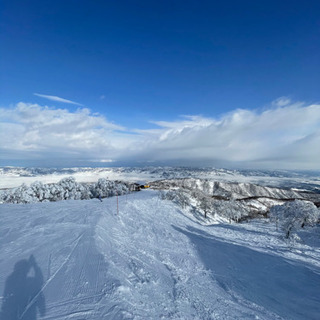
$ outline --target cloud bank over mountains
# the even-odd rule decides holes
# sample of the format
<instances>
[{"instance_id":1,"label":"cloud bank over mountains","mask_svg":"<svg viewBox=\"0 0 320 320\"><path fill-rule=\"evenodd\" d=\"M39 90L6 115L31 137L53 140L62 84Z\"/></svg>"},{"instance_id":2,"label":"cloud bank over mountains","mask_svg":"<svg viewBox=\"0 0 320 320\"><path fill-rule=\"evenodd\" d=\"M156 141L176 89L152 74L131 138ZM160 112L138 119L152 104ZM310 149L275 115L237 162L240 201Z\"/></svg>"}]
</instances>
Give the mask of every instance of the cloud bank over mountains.
<instances>
[{"instance_id":1,"label":"cloud bank over mountains","mask_svg":"<svg viewBox=\"0 0 320 320\"><path fill-rule=\"evenodd\" d=\"M208 118L196 115L183 117L175 121L152 121L156 128L148 130L129 129L114 123L99 114L92 113L88 108L81 108L73 112L66 109L54 108L21 102L9 109L5 108L0 109L0 124L3 137L0 142L1 160L10 166L10 160L44 160L62 162L67 159L74 162L75 167L79 160L93 164L95 162L106 163L122 161L135 165L139 162L143 163L176 163L226 166L231 165L252 168L293 169L319 169L320 149L320 104L291 103L287 98L280 98L261 111L238 109L217 118Z\"/></svg>"}]
</instances>

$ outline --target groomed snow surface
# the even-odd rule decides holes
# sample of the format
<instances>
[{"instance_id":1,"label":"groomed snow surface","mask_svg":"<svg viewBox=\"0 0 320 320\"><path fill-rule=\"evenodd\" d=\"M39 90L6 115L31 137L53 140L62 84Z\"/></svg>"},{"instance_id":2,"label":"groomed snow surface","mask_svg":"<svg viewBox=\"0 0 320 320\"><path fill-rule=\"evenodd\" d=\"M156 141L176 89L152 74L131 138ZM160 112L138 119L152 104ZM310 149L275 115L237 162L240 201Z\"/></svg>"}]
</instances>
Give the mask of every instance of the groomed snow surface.
<instances>
[{"instance_id":1,"label":"groomed snow surface","mask_svg":"<svg viewBox=\"0 0 320 320\"><path fill-rule=\"evenodd\" d=\"M160 200L157 191L146 190L119 197L119 214L117 214L117 198L85 200L74 200L46 203L24 204L1 204L0 209L0 282L2 313L1 320L22 319L175 319L320 319L320 252L319 229L312 233L305 231L301 236L303 242L290 245L281 238L274 225L263 220L240 224L226 224L202 225L191 216L187 216L173 202Z\"/></svg>"}]
</instances>

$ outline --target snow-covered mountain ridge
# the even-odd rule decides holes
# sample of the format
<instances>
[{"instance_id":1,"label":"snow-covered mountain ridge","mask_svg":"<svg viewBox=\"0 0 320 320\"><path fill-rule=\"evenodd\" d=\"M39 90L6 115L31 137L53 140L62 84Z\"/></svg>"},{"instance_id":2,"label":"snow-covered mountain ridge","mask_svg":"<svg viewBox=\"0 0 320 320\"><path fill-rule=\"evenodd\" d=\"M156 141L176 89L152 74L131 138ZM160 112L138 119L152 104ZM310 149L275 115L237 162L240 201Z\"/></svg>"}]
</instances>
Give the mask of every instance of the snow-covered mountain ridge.
<instances>
[{"instance_id":1,"label":"snow-covered mountain ridge","mask_svg":"<svg viewBox=\"0 0 320 320\"><path fill-rule=\"evenodd\" d=\"M224 198L227 200L237 200L258 197L265 197L279 199L285 199L306 198L309 196L316 195L316 193L306 192L301 192L293 190L280 188L262 186L250 183L240 183L228 182L212 181L205 179L193 179L188 178L184 179L175 179L155 181L150 183L151 187L159 189L181 188L190 189L188 190L197 189L211 196Z\"/></svg>"},{"instance_id":2,"label":"snow-covered mountain ridge","mask_svg":"<svg viewBox=\"0 0 320 320\"><path fill-rule=\"evenodd\" d=\"M257 217L267 217L271 207L276 205L280 205L297 200L309 202L316 206L320 206L320 193L295 191L295 190L266 187L247 183L235 183L221 182L198 179L173 179L169 180L163 180L151 182L151 187L160 190L168 190L161 196L165 199L173 200L183 208L187 208L200 220L205 221L219 217L223 217L231 221L240 221Z\"/></svg>"}]
</instances>

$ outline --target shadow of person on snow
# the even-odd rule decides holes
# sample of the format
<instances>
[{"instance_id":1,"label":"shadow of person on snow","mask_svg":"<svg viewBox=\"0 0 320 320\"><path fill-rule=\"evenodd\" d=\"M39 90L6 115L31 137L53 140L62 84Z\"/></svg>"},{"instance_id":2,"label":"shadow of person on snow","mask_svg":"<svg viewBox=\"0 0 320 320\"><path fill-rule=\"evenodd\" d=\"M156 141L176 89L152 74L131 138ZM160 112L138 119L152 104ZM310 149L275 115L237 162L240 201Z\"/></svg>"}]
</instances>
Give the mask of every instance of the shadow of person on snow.
<instances>
[{"instance_id":1,"label":"shadow of person on snow","mask_svg":"<svg viewBox=\"0 0 320 320\"><path fill-rule=\"evenodd\" d=\"M37 264L33 255L31 255L28 260L24 259L19 261L15 264L13 272L8 277L6 280L0 317L1 320L37 320L37 309L42 317L44 316L46 311L45 300L42 290L43 282L43 276L41 270Z\"/></svg>"}]
</instances>

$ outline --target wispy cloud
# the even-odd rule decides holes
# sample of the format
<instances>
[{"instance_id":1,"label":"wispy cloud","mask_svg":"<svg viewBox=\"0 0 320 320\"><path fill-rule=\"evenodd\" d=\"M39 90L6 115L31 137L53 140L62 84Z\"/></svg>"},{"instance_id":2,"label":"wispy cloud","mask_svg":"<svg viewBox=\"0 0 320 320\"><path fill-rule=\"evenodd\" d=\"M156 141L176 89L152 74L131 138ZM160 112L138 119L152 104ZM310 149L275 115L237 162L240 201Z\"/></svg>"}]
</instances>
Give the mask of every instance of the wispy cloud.
<instances>
[{"instance_id":1,"label":"wispy cloud","mask_svg":"<svg viewBox=\"0 0 320 320\"><path fill-rule=\"evenodd\" d=\"M277 99L272 102L272 105L278 107L282 107L290 104L291 102L290 98L286 97L281 97Z\"/></svg>"},{"instance_id":2,"label":"wispy cloud","mask_svg":"<svg viewBox=\"0 0 320 320\"><path fill-rule=\"evenodd\" d=\"M280 103L273 103L262 111L242 109L235 110L218 118L210 118L199 116L185 116L176 121L154 121L155 128L150 130L133 130L136 134L130 134L127 129L111 122L101 115L93 113L88 109L83 108L73 112L63 109L45 107L35 104L18 103L13 109L0 109L0 130L6 133L6 139L0 140L0 153L3 158L18 157L27 158L36 156L41 158L56 157L68 159L94 160L100 162L120 160L135 163L135 161L150 162L183 161L184 165L189 161L223 166L228 164L251 167L305 169L319 169L320 149L320 104L292 103L288 101L280 101Z\"/></svg>"},{"instance_id":3,"label":"wispy cloud","mask_svg":"<svg viewBox=\"0 0 320 320\"><path fill-rule=\"evenodd\" d=\"M81 106L85 106L81 104L73 101L56 96L40 94L38 93L34 93L34 95L39 97L47 99L53 101L63 103L71 104Z\"/></svg>"}]
</instances>

